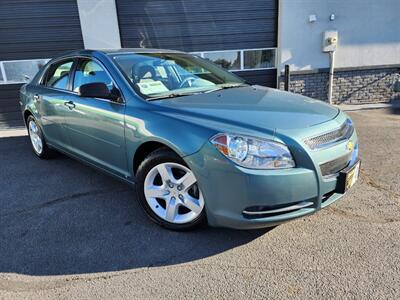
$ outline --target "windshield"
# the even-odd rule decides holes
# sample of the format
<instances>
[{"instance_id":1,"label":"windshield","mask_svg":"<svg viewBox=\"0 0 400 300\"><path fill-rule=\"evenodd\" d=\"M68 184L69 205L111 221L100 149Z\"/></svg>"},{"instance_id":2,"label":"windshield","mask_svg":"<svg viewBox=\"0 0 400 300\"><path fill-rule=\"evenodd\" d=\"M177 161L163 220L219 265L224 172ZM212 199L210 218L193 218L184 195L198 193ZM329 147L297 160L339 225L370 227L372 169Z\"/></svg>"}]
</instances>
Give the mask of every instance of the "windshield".
<instances>
[{"instance_id":1,"label":"windshield","mask_svg":"<svg viewBox=\"0 0 400 300\"><path fill-rule=\"evenodd\" d=\"M230 88L245 85L244 81L235 75L224 70L212 63L199 57L193 55L182 53L124 53L111 56L131 83L134 89L147 99L171 98L186 95L209 92L225 88Z\"/></svg>"}]
</instances>

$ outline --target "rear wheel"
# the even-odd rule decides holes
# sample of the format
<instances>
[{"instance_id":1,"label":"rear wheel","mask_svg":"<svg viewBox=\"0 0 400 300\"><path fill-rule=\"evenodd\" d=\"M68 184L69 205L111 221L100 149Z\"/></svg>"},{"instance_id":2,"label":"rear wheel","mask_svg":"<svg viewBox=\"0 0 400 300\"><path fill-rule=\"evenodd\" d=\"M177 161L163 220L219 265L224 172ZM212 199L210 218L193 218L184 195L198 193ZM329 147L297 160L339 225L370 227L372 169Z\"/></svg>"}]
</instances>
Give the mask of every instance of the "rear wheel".
<instances>
[{"instance_id":1,"label":"rear wheel","mask_svg":"<svg viewBox=\"0 0 400 300\"><path fill-rule=\"evenodd\" d=\"M194 174L179 156L169 149L159 149L149 155L140 165L137 172L138 186L137 190L139 199L146 212L152 220L164 227L174 230L187 230L192 229L205 222L205 218L204 199Z\"/></svg>"},{"instance_id":2,"label":"rear wheel","mask_svg":"<svg viewBox=\"0 0 400 300\"><path fill-rule=\"evenodd\" d=\"M42 132L34 117L30 115L27 119L27 123L28 131L33 150L36 155L40 158L45 159L52 157L54 153L51 149L49 149L47 145Z\"/></svg>"}]
</instances>

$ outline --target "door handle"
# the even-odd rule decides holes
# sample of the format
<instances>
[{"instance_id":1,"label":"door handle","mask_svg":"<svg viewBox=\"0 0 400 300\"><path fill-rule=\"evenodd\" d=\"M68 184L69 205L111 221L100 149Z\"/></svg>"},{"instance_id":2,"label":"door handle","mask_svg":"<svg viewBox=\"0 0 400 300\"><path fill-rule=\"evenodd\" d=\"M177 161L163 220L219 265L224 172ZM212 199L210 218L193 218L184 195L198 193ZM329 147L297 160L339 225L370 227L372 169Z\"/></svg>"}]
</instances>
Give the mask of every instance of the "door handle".
<instances>
[{"instance_id":1,"label":"door handle","mask_svg":"<svg viewBox=\"0 0 400 300\"><path fill-rule=\"evenodd\" d=\"M64 105L66 106L71 110L75 108L75 105L73 101L67 101L69 102L65 102Z\"/></svg>"},{"instance_id":2,"label":"door handle","mask_svg":"<svg viewBox=\"0 0 400 300\"><path fill-rule=\"evenodd\" d=\"M41 102L40 101L40 98L38 94L35 94L33 97L33 101L37 103Z\"/></svg>"}]
</instances>

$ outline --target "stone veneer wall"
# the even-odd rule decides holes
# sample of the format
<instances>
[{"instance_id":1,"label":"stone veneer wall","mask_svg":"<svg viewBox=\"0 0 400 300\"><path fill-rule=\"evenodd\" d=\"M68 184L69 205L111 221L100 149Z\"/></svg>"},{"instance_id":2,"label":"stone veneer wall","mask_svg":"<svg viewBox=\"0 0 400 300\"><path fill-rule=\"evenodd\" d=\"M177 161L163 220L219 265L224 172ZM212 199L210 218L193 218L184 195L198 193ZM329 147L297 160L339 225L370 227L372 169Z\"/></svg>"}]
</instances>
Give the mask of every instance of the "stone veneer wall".
<instances>
[{"instance_id":1,"label":"stone veneer wall","mask_svg":"<svg viewBox=\"0 0 400 300\"><path fill-rule=\"evenodd\" d=\"M356 104L367 103L390 102L391 100L400 99L400 91L396 92L394 86L399 85L400 79L400 66L394 66L392 67L387 67L347 69L338 69L334 71L333 100L334 103L349 103ZM291 73L290 91L314 98L327 101L328 77L328 70L323 69L312 71L299 71ZM284 76L281 76L279 82L279 88L284 90Z\"/></svg>"}]
</instances>

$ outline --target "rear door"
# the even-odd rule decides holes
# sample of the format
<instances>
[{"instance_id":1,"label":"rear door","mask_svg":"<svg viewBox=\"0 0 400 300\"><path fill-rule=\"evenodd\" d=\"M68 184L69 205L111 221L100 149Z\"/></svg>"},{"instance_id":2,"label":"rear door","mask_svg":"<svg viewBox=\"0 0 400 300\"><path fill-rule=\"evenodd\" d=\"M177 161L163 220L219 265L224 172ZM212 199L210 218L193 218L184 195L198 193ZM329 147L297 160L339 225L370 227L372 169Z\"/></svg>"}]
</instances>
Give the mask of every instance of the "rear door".
<instances>
[{"instance_id":1,"label":"rear door","mask_svg":"<svg viewBox=\"0 0 400 300\"><path fill-rule=\"evenodd\" d=\"M67 108L64 99L66 95L70 94L69 87L70 77L74 62L74 58L68 59L56 62L48 68L40 84L35 90L33 96L33 100L38 111L41 117L41 122L44 134L49 143L61 147L67 147L69 141L65 128L65 113Z\"/></svg>"},{"instance_id":2,"label":"rear door","mask_svg":"<svg viewBox=\"0 0 400 300\"><path fill-rule=\"evenodd\" d=\"M128 176L124 129L125 125L124 117L125 107L125 103L119 103L106 99L79 97L78 92L81 85L90 83L99 82L105 83L110 89L117 88L114 83L111 77L100 62L87 58L82 58L78 62L74 72L72 87L72 93L68 95L65 99L69 106L65 118L72 151L89 161L123 177Z\"/></svg>"}]
</instances>

